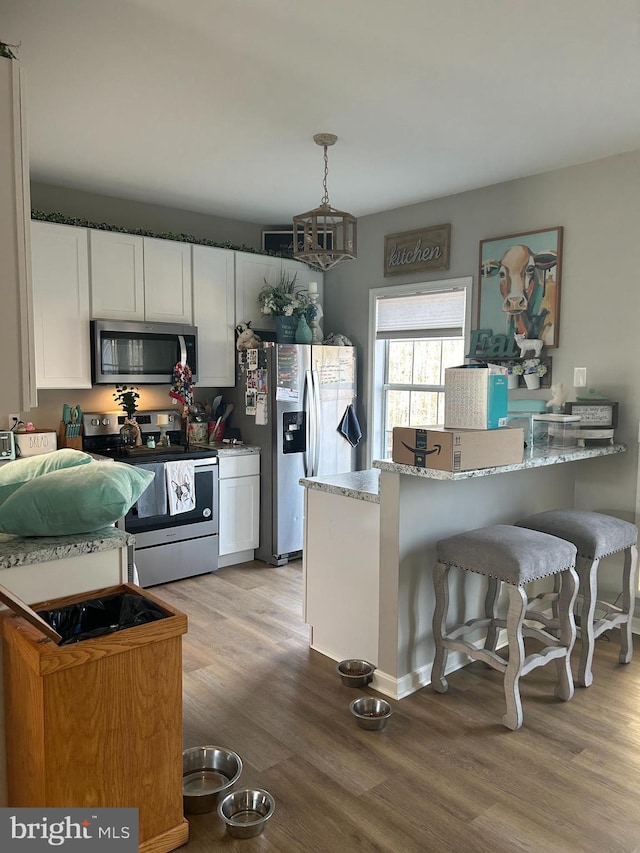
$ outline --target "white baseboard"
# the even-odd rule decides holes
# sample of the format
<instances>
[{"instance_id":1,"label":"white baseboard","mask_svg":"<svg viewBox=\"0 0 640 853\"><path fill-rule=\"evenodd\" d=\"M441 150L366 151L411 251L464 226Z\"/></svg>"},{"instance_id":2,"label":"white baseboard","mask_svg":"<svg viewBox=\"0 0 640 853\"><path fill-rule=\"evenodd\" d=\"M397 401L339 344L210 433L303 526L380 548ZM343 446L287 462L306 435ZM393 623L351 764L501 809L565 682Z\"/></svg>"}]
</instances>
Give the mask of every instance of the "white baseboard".
<instances>
[{"instance_id":1,"label":"white baseboard","mask_svg":"<svg viewBox=\"0 0 640 853\"><path fill-rule=\"evenodd\" d=\"M248 550L244 551L238 552L218 557L218 568L220 568L246 562L253 561L255 557L255 550Z\"/></svg>"}]
</instances>

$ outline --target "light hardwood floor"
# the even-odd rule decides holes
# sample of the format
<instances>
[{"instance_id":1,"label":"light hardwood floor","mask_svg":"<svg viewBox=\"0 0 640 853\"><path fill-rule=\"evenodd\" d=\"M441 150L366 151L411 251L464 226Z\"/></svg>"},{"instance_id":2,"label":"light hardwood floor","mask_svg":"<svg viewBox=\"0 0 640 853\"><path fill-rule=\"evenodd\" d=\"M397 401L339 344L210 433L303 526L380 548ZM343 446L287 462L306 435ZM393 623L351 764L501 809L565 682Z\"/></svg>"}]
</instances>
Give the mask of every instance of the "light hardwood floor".
<instances>
[{"instance_id":1,"label":"light hardwood floor","mask_svg":"<svg viewBox=\"0 0 640 853\"><path fill-rule=\"evenodd\" d=\"M240 840L228 837L216 813L189 817L191 839L184 853L236 850L246 853L350 853L354 851L386 851L402 853L515 853L640 853L640 647L630 665L619 665L617 636L604 635L596 643L593 687L579 689L567 704L553 698L555 666L539 668L520 681L525 723L519 732L508 731L500 722L505 709L500 674L477 662L449 676L450 693L440 696L427 687L401 701L391 701L394 713L383 732L360 730L349 712L349 701L366 692L342 686L333 661L308 649L308 630L302 619L302 573L299 561L276 569L257 562L154 588L156 595L189 614L189 629L183 644L185 747L204 744L224 745L238 752L244 763L241 785L265 788L276 798L276 812L260 837Z\"/></svg>"}]
</instances>

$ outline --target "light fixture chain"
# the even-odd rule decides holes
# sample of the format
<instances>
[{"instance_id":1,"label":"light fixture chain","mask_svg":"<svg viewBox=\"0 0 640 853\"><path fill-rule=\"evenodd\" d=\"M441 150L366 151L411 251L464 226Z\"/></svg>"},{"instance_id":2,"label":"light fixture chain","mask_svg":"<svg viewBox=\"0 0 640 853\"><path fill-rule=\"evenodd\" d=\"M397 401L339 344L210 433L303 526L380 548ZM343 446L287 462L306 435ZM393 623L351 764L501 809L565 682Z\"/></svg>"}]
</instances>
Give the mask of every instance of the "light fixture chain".
<instances>
[{"instance_id":1,"label":"light fixture chain","mask_svg":"<svg viewBox=\"0 0 640 853\"><path fill-rule=\"evenodd\" d=\"M324 145L324 178L323 182L324 194L321 200L321 204L329 204L328 190L327 188L328 166L328 162L327 145Z\"/></svg>"}]
</instances>

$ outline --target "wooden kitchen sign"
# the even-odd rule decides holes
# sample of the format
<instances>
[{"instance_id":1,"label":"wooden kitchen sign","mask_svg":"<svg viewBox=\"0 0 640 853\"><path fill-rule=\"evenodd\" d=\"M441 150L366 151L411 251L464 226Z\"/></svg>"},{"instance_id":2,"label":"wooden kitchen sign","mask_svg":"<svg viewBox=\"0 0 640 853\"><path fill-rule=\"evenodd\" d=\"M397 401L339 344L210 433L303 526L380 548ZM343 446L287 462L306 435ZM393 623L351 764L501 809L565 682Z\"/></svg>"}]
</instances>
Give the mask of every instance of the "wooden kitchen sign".
<instances>
[{"instance_id":1,"label":"wooden kitchen sign","mask_svg":"<svg viewBox=\"0 0 640 853\"><path fill-rule=\"evenodd\" d=\"M395 234L385 235L384 276L394 275L414 272L448 270L449 266L451 224L446 224Z\"/></svg>"}]
</instances>

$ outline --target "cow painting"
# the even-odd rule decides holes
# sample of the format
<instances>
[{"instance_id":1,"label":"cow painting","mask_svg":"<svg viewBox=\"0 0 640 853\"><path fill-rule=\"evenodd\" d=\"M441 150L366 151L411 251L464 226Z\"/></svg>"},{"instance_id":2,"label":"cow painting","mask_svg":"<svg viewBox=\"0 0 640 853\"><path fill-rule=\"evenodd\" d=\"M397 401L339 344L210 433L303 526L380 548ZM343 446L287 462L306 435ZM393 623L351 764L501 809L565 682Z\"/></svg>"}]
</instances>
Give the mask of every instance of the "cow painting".
<instances>
[{"instance_id":1,"label":"cow painting","mask_svg":"<svg viewBox=\"0 0 640 853\"><path fill-rule=\"evenodd\" d=\"M562 228L557 228L550 231L534 232L489 240L481 241L480 271L479 328L491 328L494 334L503 332L510 340L517 334L533 339L541 339L547 347L557 346L558 329L560 240Z\"/></svg>"}]
</instances>

